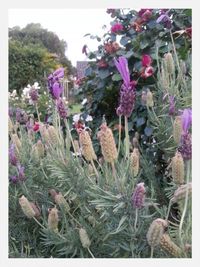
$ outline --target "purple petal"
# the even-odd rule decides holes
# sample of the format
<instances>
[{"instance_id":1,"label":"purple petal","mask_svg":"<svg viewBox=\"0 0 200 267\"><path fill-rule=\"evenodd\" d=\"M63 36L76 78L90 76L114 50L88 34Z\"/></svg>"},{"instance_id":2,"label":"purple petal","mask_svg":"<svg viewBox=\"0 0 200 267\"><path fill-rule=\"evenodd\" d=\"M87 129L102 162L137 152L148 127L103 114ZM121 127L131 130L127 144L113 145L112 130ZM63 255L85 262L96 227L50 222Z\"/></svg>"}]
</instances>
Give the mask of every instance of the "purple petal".
<instances>
[{"instance_id":1,"label":"purple petal","mask_svg":"<svg viewBox=\"0 0 200 267\"><path fill-rule=\"evenodd\" d=\"M187 133L189 128L190 128L190 127L192 123L192 111L189 107L188 109L184 109L181 117L182 119L182 128L185 133Z\"/></svg>"},{"instance_id":2,"label":"purple petal","mask_svg":"<svg viewBox=\"0 0 200 267\"><path fill-rule=\"evenodd\" d=\"M162 14L161 17L160 15L156 21L158 23L160 23L167 15L166 14Z\"/></svg>"},{"instance_id":3,"label":"purple petal","mask_svg":"<svg viewBox=\"0 0 200 267\"><path fill-rule=\"evenodd\" d=\"M129 86L130 80L130 76L128 67L128 63L126 58L122 56L123 57L119 57L119 61L116 60L118 59L114 59L115 66L116 66L120 74L121 75L124 82L127 87Z\"/></svg>"},{"instance_id":4,"label":"purple petal","mask_svg":"<svg viewBox=\"0 0 200 267\"><path fill-rule=\"evenodd\" d=\"M56 99L60 99L59 98L63 90L62 86L57 82L56 81L53 85L53 95Z\"/></svg>"}]
</instances>

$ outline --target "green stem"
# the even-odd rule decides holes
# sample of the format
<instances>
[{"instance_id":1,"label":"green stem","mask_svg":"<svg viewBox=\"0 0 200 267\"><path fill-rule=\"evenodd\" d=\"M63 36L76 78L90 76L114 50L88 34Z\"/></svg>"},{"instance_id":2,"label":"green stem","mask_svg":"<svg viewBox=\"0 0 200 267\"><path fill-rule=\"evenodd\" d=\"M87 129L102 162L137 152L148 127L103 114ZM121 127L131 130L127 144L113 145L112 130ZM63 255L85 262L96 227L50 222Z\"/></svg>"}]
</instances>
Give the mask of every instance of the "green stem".
<instances>
[{"instance_id":1,"label":"green stem","mask_svg":"<svg viewBox=\"0 0 200 267\"><path fill-rule=\"evenodd\" d=\"M153 258L154 247L151 247L151 251L150 258Z\"/></svg>"},{"instance_id":2,"label":"green stem","mask_svg":"<svg viewBox=\"0 0 200 267\"><path fill-rule=\"evenodd\" d=\"M33 218L38 225L44 229L46 228L34 217Z\"/></svg>"},{"instance_id":3,"label":"green stem","mask_svg":"<svg viewBox=\"0 0 200 267\"><path fill-rule=\"evenodd\" d=\"M118 157L120 152L121 138L121 114L119 117L119 133L118 146Z\"/></svg>"},{"instance_id":4,"label":"green stem","mask_svg":"<svg viewBox=\"0 0 200 267\"><path fill-rule=\"evenodd\" d=\"M185 200L184 207L181 218L179 226L179 235L180 241L182 245L183 248L182 232L182 229L184 220L187 210L188 201L189 191L188 186L186 190L186 195ZM188 184L190 176L191 170L191 161L189 160L187 161L186 162L186 172L187 170L186 177L186 184Z\"/></svg>"},{"instance_id":5,"label":"green stem","mask_svg":"<svg viewBox=\"0 0 200 267\"><path fill-rule=\"evenodd\" d=\"M125 117L125 135L126 149L126 154L125 152L126 158L129 158L129 140L128 125L128 120L126 116Z\"/></svg>"},{"instance_id":6,"label":"green stem","mask_svg":"<svg viewBox=\"0 0 200 267\"><path fill-rule=\"evenodd\" d=\"M36 105L35 105L38 118L38 121L41 122L39 113L38 108L37 102Z\"/></svg>"},{"instance_id":7,"label":"green stem","mask_svg":"<svg viewBox=\"0 0 200 267\"><path fill-rule=\"evenodd\" d=\"M136 208L135 217L135 221L134 226L135 232L137 230L137 226L138 216L138 208Z\"/></svg>"},{"instance_id":8,"label":"green stem","mask_svg":"<svg viewBox=\"0 0 200 267\"><path fill-rule=\"evenodd\" d=\"M168 209L166 217L166 222L168 219L171 207L171 203L172 205L171 201L171 199L168 206Z\"/></svg>"},{"instance_id":9,"label":"green stem","mask_svg":"<svg viewBox=\"0 0 200 267\"><path fill-rule=\"evenodd\" d=\"M97 178L97 182L99 177L99 176L98 172L96 168L93 160L91 160L91 163L94 170L95 174Z\"/></svg>"},{"instance_id":10,"label":"green stem","mask_svg":"<svg viewBox=\"0 0 200 267\"><path fill-rule=\"evenodd\" d=\"M73 148L75 156L77 157L77 155L75 147L71 133L69 128L68 121L66 120L64 121L69 135Z\"/></svg>"},{"instance_id":11,"label":"green stem","mask_svg":"<svg viewBox=\"0 0 200 267\"><path fill-rule=\"evenodd\" d=\"M93 254L89 248L88 246L87 250L88 248L88 251L92 257L93 258L95 258Z\"/></svg>"}]
</instances>

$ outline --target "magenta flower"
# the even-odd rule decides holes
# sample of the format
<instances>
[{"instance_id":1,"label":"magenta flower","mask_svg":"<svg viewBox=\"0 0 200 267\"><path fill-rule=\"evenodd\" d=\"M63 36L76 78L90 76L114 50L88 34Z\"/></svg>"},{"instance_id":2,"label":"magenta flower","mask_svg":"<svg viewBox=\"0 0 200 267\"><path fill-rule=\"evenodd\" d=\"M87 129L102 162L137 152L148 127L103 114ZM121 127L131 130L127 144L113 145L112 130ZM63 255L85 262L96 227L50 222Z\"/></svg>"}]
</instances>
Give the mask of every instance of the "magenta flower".
<instances>
[{"instance_id":1,"label":"magenta flower","mask_svg":"<svg viewBox=\"0 0 200 267\"><path fill-rule=\"evenodd\" d=\"M184 133L187 133L192 123L192 110L189 108L185 109L184 109L181 116L182 122L182 128Z\"/></svg>"},{"instance_id":2,"label":"magenta flower","mask_svg":"<svg viewBox=\"0 0 200 267\"><path fill-rule=\"evenodd\" d=\"M134 81L130 81L130 74L129 72L127 59L125 57L121 56L120 58L119 56L119 60L115 59L114 60L115 65L117 68L123 80L123 83L120 90L120 103L118 108L117 109L117 115L123 115L127 117L130 117L134 107L136 95L135 88L136 82Z\"/></svg>"},{"instance_id":3,"label":"magenta flower","mask_svg":"<svg viewBox=\"0 0 200 267\"><path fill-rule=\"evenodd\" d=\"M142 208L144 205L145 196L146 190L144 186L144 183L140 183L138 184L137 184L132 196L132 204L134 208Z\"/></svg>"},{"instance_id":4,"label":"magenta flower","mask_svg":"<svg viewBox=\"0 0 200 267\"><path fill-rule=\"evenodd\" d=\"M113 33L117 33L123 30L123 25L121 23L118 23L114 24L111 28L111 32Z\"/></svg>"},{"instance_id":5,"label":"magenta flower","mask_svg":"<svg viewBox=\"0 0 200 267\"><path fill-rule=\"evenodd\" d=\"M142 21L146 21L149 20L152 15L152 9L142 9L138 12L138 16L142 18L144 20Z\"/></svg>"},{"instance_id":6,"label":"magenta flower","mask_svg":"<svg viewBox=\"0 0 200 267\"><path fill-rule=\"evenodd\" d=\"M152 62L152 59L149 55L145 54L142 56L142 65L143 67L147 67L151 66Z\"/></svg>"}]
</instances>

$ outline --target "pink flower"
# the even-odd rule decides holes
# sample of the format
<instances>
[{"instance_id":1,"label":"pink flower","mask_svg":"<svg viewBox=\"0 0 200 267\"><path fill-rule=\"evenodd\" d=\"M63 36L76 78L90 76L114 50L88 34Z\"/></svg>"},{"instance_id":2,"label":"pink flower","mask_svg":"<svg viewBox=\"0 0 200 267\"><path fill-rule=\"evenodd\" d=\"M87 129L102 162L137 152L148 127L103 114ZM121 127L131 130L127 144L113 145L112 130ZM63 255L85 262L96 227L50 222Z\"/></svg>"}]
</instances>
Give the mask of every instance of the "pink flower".
<instances>
[{"instance_id":1,"label":"pink flower","mask_svg":"<svg viewBox=\"0 0 200 267\"><path fill-rule=\"evenodd\" d=\"M121 23L117 23L115 24L111 27L111 31L112 33L116 33L123 30L123 25Z\"/></svg>"},{"instance_id":2,"label":"pink flower","mask_svg":"<svg viewBox=\"0 0 200 267\"><path fill-rule=\"evenodd\" d=\"M152 59L149 55L145 54L142 56L142 66L145 67L149 67L152 63Z\"/></svg>"},{"instance_id":3,"label":"pink flower","mask_svg":"<svg viewBox=\"0 0 200 267\"><path fill-rule=\"evenodd\" d=\"M152 15L152 9L142 9L138 12L139 17L140 17L144 20L142 21L146 21L149 20Z\"/></svg>"},{"instance_id":4,"label":"pink flower","mask_svg":"<svg viewBox=\"0 0 200 267\"><path fill-rule=\"evenodd\" d=\"M153 67L152 66L148 66L150 67L143 68L141 75L143 78L147 78L153 75L154 71Z\"/></svg>"}]
</instances>

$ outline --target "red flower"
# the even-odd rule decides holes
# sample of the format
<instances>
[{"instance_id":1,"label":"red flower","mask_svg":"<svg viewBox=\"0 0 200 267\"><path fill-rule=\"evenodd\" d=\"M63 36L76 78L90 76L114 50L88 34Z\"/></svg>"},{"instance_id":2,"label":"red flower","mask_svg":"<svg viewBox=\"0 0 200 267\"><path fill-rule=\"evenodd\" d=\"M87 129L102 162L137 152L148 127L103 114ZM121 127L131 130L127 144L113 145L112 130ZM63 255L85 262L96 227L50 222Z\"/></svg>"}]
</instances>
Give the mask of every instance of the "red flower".
<instances>
[{"instance_id":1,"label":"red flower","mask_svg":"<svg viewBox=\"0 0 200 267\"><path fill-rule=\"evenodd\" d=\"M141 75L143 78L147 78L153 75L154 71L153 67L151 66L147 66L149 67L144 67L142 71Z\"/></svg>"},{"instance_id":2,"label":"red flower","mask_svg":"<svg viewBox=\"0 0 200 267\"><path fill-rule=\"evenodd\" d=\"M34 127L33 125L33 129L36 133L39 129L39 125L40 127L39 123L35 122Z\"/></svg>"},{"instance_id":3,"label":"red flower","mask_svg":"<svg viewBox=\"0 0 200 267\"><path fill-rule=\"evenodd\" d=\"M146 54L142 56L142 66L145 67L149 67L152 63L152 58L148 55Z\"/></svg>"},{"instance_id":4,"label":"red flower","mask_svg":"<svg viewBox=\"0 0 200 267\"><path fill-rule=\"evenodd\" d=\"M115 24L111 27L111 31L112 33L116 33L123 30L123 25L121 23L117 23Z\"/></svg>"}]
</instances>

